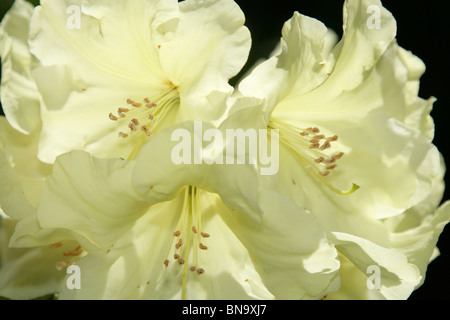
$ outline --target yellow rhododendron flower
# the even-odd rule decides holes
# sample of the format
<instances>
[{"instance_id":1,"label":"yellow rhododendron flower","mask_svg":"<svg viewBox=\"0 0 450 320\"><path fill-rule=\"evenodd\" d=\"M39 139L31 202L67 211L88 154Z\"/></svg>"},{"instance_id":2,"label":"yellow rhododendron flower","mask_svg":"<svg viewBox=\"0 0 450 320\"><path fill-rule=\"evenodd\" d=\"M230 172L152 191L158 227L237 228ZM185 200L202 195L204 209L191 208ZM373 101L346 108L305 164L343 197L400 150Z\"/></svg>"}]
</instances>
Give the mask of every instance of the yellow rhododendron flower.
<instances>
[{"instance_id":1,"label":"yellow rhododendron flower","mask_svg":"<svg viewBox=\"0 0 450 320\"><path fill-rule=\"evenodd\" d=\"M255 67L251 74L240 83L239 90L242 95L261 98L266 127L280 130L280 171L274 178L277 182L277 191L283 192L316 217L331 242L336 246L343 264L341 291L328 297L405 299L423 282L427 265L432 258L438 235L449 220L450 212L447 205L436 211L442 197L444 165L438 150L432 143L434 131L433 122L429 114L434 98L424 100L417 96L420 77L425 69L422 61L395 43L396 24L392 15L376 0L347 0L344 5L343 38L335 44L335 35L320 22L297 13L284 25L280 48L273 57ZM376 290L366 284L371 266L378 267L381 286ZM368 25L369 7L379 8L379 29ZM406 227L394 228L390 223L415 220ZM410 218L423 207L425 202L426 208L417 219ZM350 269L355 271L355 278L347 273ZM419 234L430 232L421 239ZM357 284L355 279L365 279Z\"/></svg>"},{"instance_id":2,"label":"yellow rhododendron flower","mask_svg":"<svg viewBox=\"0 0 450 320\"><path fill-rule=\"evenodd\" d=\"M424 282L427 266L438 254L435 242L450 219L448 204L439 205L444 190L443 179L445 168L441 155L432 143L434 129L430 111L435 98L418 98L419 80L425 69L421 60L396 44L396 21L378 0L346 0L344 6L343 36L341 40L321 22L297 13L284 24L280 45L271 57L256 66L234 89L228 82L245 65L251 40L240 8L231 0L132 0L108 0L43 1L36 9L22 0L17 1L0 26L0 52L4 66L1 97L7 119L0 119L0 202L3 212L0 231L10 242L0 247L0 295L26 298L56 290L63 299L405 299ZM68 286L58 270L75 263L80 270L77 289ZM19 259L23 254L24 262L42 260L51 270L34 270L27 279L12 270L27 268ZM370 8L377 8L377 27L368 23ZM242 146L226 139L232 130L240 135ZM32 292L22 283L34 280Z\"/></svg>"},{"instance_id":3,"label":"yellow rhododendron flower","mask_svg":"<svg viewBox=\"0 0 450 320\"><path fill-rule=\"evenodd\" d=\"M31 72L34 85L38 88L41 101L40 115L43 124L39 147L39 157L43 162L52 163L57 155L74 149L83 150L102 157L133 157L141 146L154 134L170 125L191 119L219 120L224 111L220 109L210 110L205 107L206 97L212 91L230 92L233 88L228 84L228 80L239 72L247 58L250 47L250 34L244 24L244 15L233 1L184 1L180 3L174 0L96 1L41 1L41 5L36 8L30 22L28 42L24 41L20 53L27 57L27 44L36 61ZM17 107L4 101L4 107L9 121L22 131L27 130L20 123L21 114L10 110ZM9 37L14 39L14 33L8 33Z\"/></svg>"}]
</instances>

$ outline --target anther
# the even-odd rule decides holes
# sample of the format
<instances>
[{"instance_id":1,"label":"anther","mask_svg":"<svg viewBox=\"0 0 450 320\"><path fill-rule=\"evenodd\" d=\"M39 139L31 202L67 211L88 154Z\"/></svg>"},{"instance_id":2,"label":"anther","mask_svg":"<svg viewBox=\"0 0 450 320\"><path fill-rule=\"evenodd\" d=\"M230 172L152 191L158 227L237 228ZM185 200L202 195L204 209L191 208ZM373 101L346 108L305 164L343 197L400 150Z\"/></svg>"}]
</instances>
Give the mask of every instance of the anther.
<instances>
[{"instance_id":1,"label":"anther","mask_svg":"<svg viewBox=\"0 0 450 320\"><path fill-rule=\"evenodd\" d=\"M324 176L326 176L331 172L327 171L322 171L324 172L319 172L319 175Z\"/></svg>"},{"instance_id":2,"label":"anther","mask_svg":"<svg viewBox=\"0 0 450 320\"><path fill-rule=\"evenodd\" d=\"M323 135L315 135L313 138L313 140L320 140L326 137Z\"/></svg>"},{"instance_id":3,"label":"anther","mask_svg":"<svg viewBox=\"0 0 450 320\"><path fill-rule=\"evenodd\" d=\"M130 129L130 130L134 132L137 131L137 127L139 124L139 123L138 119L134 118L133 118L129 124L128 126Z\"/></svg>"},{"instance_id":4,"label":"anther","mask_svg":"<svg viewBox=\"0 0 450 320\"><path fill-rule=\"evenodd\" d=\"M62 242L57 242L59 243L55 243L51 245L50 244L50 248L58 248L62 246L63 245Z\"/></svg>"},{"instance_id":5,"label":"anther","mask_svg":"<svg viewBox=\"0 0 450 320\"><path fill-rule=\"evenodd\" d=\"M179 264L181 265L185 263L185 260L181 258L179 258L178 261Z\"/></svg>"},{"instance_id":6,"label":"anther","mask_svg":"<svg viewBox=\"0 0 450 320\"><path fill-rule=\"evenodd\" d=\"M204 245L201 243L200 242L199 247L201 250L207 250L208 248L208 247Z\"/></svg>"},{"instance_id":7,"label":"anther","mask_svg":"<svg viewBox=\"0 0 450 320\"><path fill-rule=\"evenodd\" d=\"M174 254L174 260L176 260L180 259L180 255L176 254Z\"/></svg>"},{"instance_id":8,"label":"anther","mask_svg":"<svg viewBox=\"0 0 450 320\"><path fill-rule=\"evenodd\" d=\"M78 245L74 250L66 252L63 253L64 256L77 256L81 254L83 250L82 249L80 245Z\"/></svg>"},{"instance_id":9,"label":"anther","mask_svg":"<svg viewBox=\"0 0 450 320\"><path fill-rule=\"evenodd\" d=\"M134 107L138 107L142 106L142 104L137 102L133 102L132 105Z\"/></svg>"},{"instance_id":10,"label":"anther","mask_svg":"<svg viewBox=\"0 0 450 320\"><path fill-rule=\"evenodd\" d=\"M131 99L127 99L127 104L131 104L130 105L134 103L135 102Z\"/></svg>"},{"instance_id":11,"label":"anther","mask_svg":"<svg viewBox=\"0 0 450 320\"><path fill-rule=\"evenodd\" d=\"M168 267L169 261L167 258L164 262L165 267Z\"/></svg>"},{"instance_id":12,"label":"anther","mask_svg":"<svg viewBox=\"0 0 450 320\"><path fill-rule=\"evenodd\" d=\"M136 125L132 122L130 122L128 126L132 132L138 131L137 130L137 129Z\"/></svg>"},{"instance_id":13,"label":"anther","mask_svg":"<svg viewBox=\"0 0 450 320\"><path fill-rule=\"evenodd\" d=\"M320 148L320 150L324 150L330 147L331 145L330 141L328 140L324 142L322 146L320 146L319 150Z\"/></svg>"},{"instance_id":14,"label":"anther","mask_svg":"<svg viewBox=\"0 0 450 320\"><path fill-rule=\"evenodd\" d=\"M335 136L329 137L326 139L329 141L337 141L338 140L338 136L337 135L333 135Z\"/></svg>"},{"instance_id":15,"label":"anther","mask_svg":"<svg viewBox=\"0 0 450 320\"><path fill-rule=\"evenodd\" d=\"M126 114L124 114L130 110L126 108L118 108L118 112L119 116L123 118L126 117Z\"/></svg>"},{"instance_id":16,"label":"anther","mask_svg":"<svg viewBox=\"0 0 450 320\"><path fill-rule=\"evenodd\" d=\"M115 121L119 119L111 113L109 113L109 119Z\"/></svg>"},{"instance_id":17,"label":"anther","mask_svg":"<svg viewBox=\"0 0 450 320\"><path fill-rule=\"evenodd\" d=\"M332 165L328 165L327 164L326 169L331 170L337 167L337 164L330 164Z\"/></svg>"},{"instance_id":18,"label":"anther","mask_svg":"<svg viewBox=\"0 0 450 320\"><path fill-rule=\"evenodd\" d=\"M179 240L175 246L176 249L179 249L182 245L182 239L179 239Z\"/></svg>"},{"instance_id":19,"label":"anther","mask_svg":"<svg viewBox=\"0 0 450 320\"><path fill-rule=\"evenodd\" d=\"M209 238L210 236L210 234L203 232L200 233L203 238Z\"/></svg>"},{"instance_id":20,"label":"anther","mask_svg":"<svg viewBox=\"0 0 450 320\"><path fill-rule=\"evenodd\" d=\"M141 130L147 134L147 136L151 136L151 133L149 128L145 125L141 127Z\"/></svg>"},{"instance_id":21,"label":"anther","mask_svg":"<svg viewBox=\"0 0 450 320\"><path fill-rule=\"evenodd\" d=\"M341 152L335 155L333 156L337 159L340 159L344 154L345 153Z\"/></svg>"},{"instance_id":22,"label":"anther","mask_svg":"<svg viewBox=\"0 0 450 320\"><path fill-rule=\"evenodd\" d=\"M193 233L197 233L197 230L195 226L192 226L192 231Z\"/></svg>"},{"instance_id":23,"label":"anther","mask_svg":"<svg viewBox=\"0 0 450 320\"><path fill-rule=\"evenodd\" d=\"M67 260L63 261L57 262L56 267L59 271L60 270L65 267L69 265L70 264L70 260Z\"/></svg>"},{"instance_id":24,"label":"anther","mask_svg":"<svg viewBox=\"0 0 450 320\"><path fill-rule=\"evenodd\" d=\"M314 160L316 163L320 163L324 161L325 160L323 156L320 157Z\"/></svg>"},{"instance_id":25,"label":"anther","mask_svg":"<svg viewBox=\"0 0 450 320\"><path fill-rule=\"evenodd\" d=\"M128 134L123 132L119 132L119 137L123 138L127 138L128 136Z\"/></svg>"},{"instance_id":26,"label":"anther","mask_svg":"<svg viewBox=\"0 0 450 320\"><path fill-rule=\"evenodd\" d=\"M327 163L334 163L336 161L336 157L334 156L330 157L329 159L325 159L324 162Z\"/></svg>"},{"instance_id":27,"label":"anther","mask_svg":"<svg viewBox=\"0 0 450 320\"><path fill-rule=\"evenodd\" d=\"M198 275L199 274L203 274L205 272L204 269L200 268L198 269L197 270Z\"/></svg>"},{"instance_id":28,"label":"anther","mask_svg":"<svg viewBox=\"0 0 450 320\"><path fill-rule=\"evenodd\" d=\"M320 131L317 127L313 127L311 128L307 128L306 130L312 133L319 133Z\"/></svg>"},{"instance_id":29,"label":"anther","mask_svg":"<svg viewBox=\"0 0 450 320\"><path fill-rule=\"evenodd\" d=\"M196 267L195 266L192 266L188 269L191 269L189 270L193 272L196 271Z\"/></svg>"}]
</instances>

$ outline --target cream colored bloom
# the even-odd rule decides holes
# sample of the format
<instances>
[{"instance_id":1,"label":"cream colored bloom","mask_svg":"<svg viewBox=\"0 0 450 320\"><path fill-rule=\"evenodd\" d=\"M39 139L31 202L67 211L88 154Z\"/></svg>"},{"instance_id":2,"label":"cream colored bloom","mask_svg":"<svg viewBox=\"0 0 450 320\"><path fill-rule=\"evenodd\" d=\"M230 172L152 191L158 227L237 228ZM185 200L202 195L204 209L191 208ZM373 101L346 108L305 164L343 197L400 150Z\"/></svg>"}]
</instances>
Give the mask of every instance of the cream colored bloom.
<instances>
[{"instance_id":1,"label":"cream colored bloom","mask_svg":"<svg viewBox=\"0 0 450 320\"><path fill-rule=\"evenodd\" d=\"M220 109L213 110L205 109L206 95L213 90L228 92L232 90L227 80L238 72L246 61L250 46L250 34L244 26L244 15L233 1L206 1L190 0L179 3L175 0L97 1L79 0L75 1L41 1L41 5L36 8L31 22L28 42L21 39L20 56L12 56L12 62L29 63L31 52L37 59L33 65L31 72L34 83L29 81L30 94L37 95L30 88L36 85L40 98L40 114L43 124L39 147L39 159L50 164L57 155L74 149L83 150L102 157L134 157L139 147L153 135L167 126L190 119L219 120L225 111ZM24 115L31 106L17 102L9 103L5 98L4 105L9 121L18 129L26 133L30 125L22 124L23 120L37 116L33 105L33 114ZM5 92L12 86L15 91L20 84L8 80L9 76L4 83ZM11 13L7 19L16 19ZM13 64L11 74L16 74Z\"/></svg>"},{"instance_id":2,"label":"cream colored bloom","mask_svg":"<svg viewBox=\"0 0 450 320\"><path fill-rule=\"evenodd\" d=\"M62 289L60 297L66 299L289 299L320 298L331 290L336 290L338 262L335 249L330 245L314 218L288 198L277 193L258 173L253 165L175 165L171 159L171 151L176 144L170 140L173 127L155 136L142 150L135 161L97 159L84 152L72 152L57 158L52 175L46 185L37 217L43 230L67 229L89 254L77 262L82 272L81 290ZM234 119L228 119L227 123L247 118L252 112L244 112ZM193 123L176 126L193 132Z\"/></svg>"},{"instance_id":3,"label":"cream colored bloom","mask_svg":"<svg viewBox=\"0 0 450 320\"><path fill-rule=\"evenodd\" d=\"M334 297L406 299L414 289L423 282L427 265L432 257L437 238L449 219L448 206L436 211L442 193L436 192L442 183L444 166L438 151L431 143L434 131L433 122L429 114L434 98L423 100L417 96L420 75L426 70L421 60L397 45L395 40L396 24L392 15L376 0L347 0L344 6L344 35L336 45L334 35L319 21L296 13L284 26L279 53L257 66L250 75L241 82L239 89L242 95L265 99L262 108L267 127L280 130L280 172L276 177L278 191L287 194L300 206L315 216L340 254L342 279L341 288L348 293ZM381 289L373 291L366 285L368 267L373 266L381 268ZM416 221L405 229L389 228L390 221L408 221L432 197L432 202ZM380 28L370 28L367 23L369 5L380 9ZM349 265L359 274L356 278L348 274ZM422 233L428 234L421 242L419 238Z\"/></svg>"}]
</instances>

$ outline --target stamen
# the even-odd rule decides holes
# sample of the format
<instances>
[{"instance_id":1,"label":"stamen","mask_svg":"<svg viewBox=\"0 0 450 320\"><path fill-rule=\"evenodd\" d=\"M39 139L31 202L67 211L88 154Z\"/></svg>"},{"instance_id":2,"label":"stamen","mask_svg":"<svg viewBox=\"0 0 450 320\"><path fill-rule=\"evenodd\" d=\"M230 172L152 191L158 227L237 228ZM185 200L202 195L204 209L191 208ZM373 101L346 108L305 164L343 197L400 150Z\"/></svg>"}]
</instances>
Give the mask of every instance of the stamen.
<instances>
[{"instance_id":1,"label":"stamen","mask_svg":"<svg viewBox=\"0 0 450 320\"><path fill-rule=\"evenodd\" d=\"M64 244L61 242L57 242L59 243L55 243L51 245L50 244L50 248L58 248L62 246Z\"/></svg>"},{"instance_id":2,"label":"stamen","mask_svg":"<svg viewBox=\"0 0 450 320\"><path fill-rule=\"evenodd\" d=\"M316 163L320 163L324 161L325 160L323 156L320 157L314 160Z\"/></svg>"},{"instance_id":3,"label":"stamen","mask_svg":"<svg viewBox=\"0 0 450 320\"><path fill-rule=\"evenodd\" d=\"M200 268L196 270L198 271L197 272L199 275L204 273L205 272L204 269Z\"/></svg>"},{"instance_id":4,"label":"stamen","mask_svg":"<svg viewBox=\"0 0 450 320\"><path fill-rule=\"evenodd\" d=\"M328 140L324 142L322 146L320 146L320 150L324 150L330 148L331 146L331 144L329 140Z\"/></svg>"},{"instance_id":5,"label":"stamen","mask_svg":"<svg viewBox=\"0 0 450 320\"><path fill-rule=\"evenodd\" d=\"M333 163L337 160L335 156L333 156L328 159L324 159L323 162L325 163L329 163L327 164L332 163Z\"/></svg>"},{"instance_id":6,"label":"stamen","mask_svg":"<svg viewBox=\"0 0 450 320\"><path fill-rule=\"evenodd\" d=\"M337 159L343 158L341 157L345 154L342 152L339 153L333 156L336 158Z\"/></svg>"},{"instance_id":7,"label":"stamen","mask_svg":"<svg viewBox=\"0 0 450 320\"><path fill-rule=\"evenodd\" d=\"M146 133L147 136L151 136L153 134L149 131L151 130L145 125L143 126L141 126L141 130Z\"/></svg>"},{"instance_id":8,"label":"stamen","mask_svg":"<svg viewBox=\"0 0 450 320\"><path fill-rule=\"evenodd\" d=\"M127 117L126 116L126 114L124 114L130 110L126 108L118 108L118 113L121 118Z\"/></svg>"},{"instance_id":9,"label":"stamen","mask_svg":"<svg viewBox=\"0 0 450 320\"><path fill-rule=\"evenodd\" d=\"M63 255L66 256L77 256L81 254L82 252L83 251L81 246L79 245L73 250L68 252L64 252Z\"/></svg>"},{"instance_id":10,"label":"stamen","mask_svg":"<svg viewBox=\"0 0 450 320\"><path fill-rule=\"evenodd\" d=\"M325 178L329 176L331 172L338 167L337 161L343 157L344 152L331 153L330 150L335 146L334 143L339 139L338 135L331 135L327 137L318 127L309 127L305 129L297 129L290 124L279 119L275 119L272 117L268 126L269 128L278 129L280 134L280 139L296 154L303 164L304 168L312 173L331 190L341 195L347 195L351 194L357 190L359 186L355 184L347 191L340 190L332 186Z\"/></svg>"},{"instance_id":11,"label":"stamen","mask_svg":"<svg viewBox=\"0 0 450 320\"><path fill-rule=\"evenodd\" d=\"M67 260L63 261L57 262L56 267L58 271L69 265L71 261L70 260Z\"/></svg>"},{"instance_id":12,"label":"stamen","mask_svg":"<svg viewBox=\"0 0 450 320\"><path fill-rule=\"evenodd\" d=\"M178 249L182 246L182 239L179 239L178 243L175 245L175 248Z\"/></svg>"},{"instance_id":13,"label":"stamen","mask_svg":"<svg viewBox=\"0 0 450 320\"><path fill-rule=\"evenodd\" d=\"M331 142L332 141L337 141L338 140L338 136L337 135L333 135L335 136L329 137L326 139Z\"/></svg>"}]
</instances>

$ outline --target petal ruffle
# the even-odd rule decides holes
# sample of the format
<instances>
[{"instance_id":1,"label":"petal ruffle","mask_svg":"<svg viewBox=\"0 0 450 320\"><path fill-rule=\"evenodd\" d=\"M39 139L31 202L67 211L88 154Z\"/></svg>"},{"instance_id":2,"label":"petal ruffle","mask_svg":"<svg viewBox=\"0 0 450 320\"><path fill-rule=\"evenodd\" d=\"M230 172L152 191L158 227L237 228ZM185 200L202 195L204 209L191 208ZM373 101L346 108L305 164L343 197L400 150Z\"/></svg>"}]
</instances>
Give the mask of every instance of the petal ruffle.
<instances>
[{"instance_id":1,"label":"petal ruffle","mask_svg":"<svg viewBox=\"0 0 450 320\"><path fill-rule=\"evenodd\" d=\"M39 103L39 94L31 76L31 70L38 64L29 52L28 39L29 24L33 11L33 7L29 2L22 0L17 0L12 7L4 17L0 27L0 54L2 62L1 100L4 112L10 124L17 130L25 134L28 134L35 130L40 124Z\"/></svg>"},{"instance_id":2,"label":"petal ruffle","mask_svg":"<svg viewBox=\"0 0 450 320\"><path fill-rule=\"evenodd\" d=\"M348 259L344 263L351 263L356 269L349 266L343 268L342 281L344 285L341 292L332 293L326 298L335 299L343 298L346 299L389 299L396 300L408 298L411 293L419 283L421 279L420 273L417 267L413 264L409 263L405 255L395 250L379 246L367 240L352 235L341 233L332 233L329 236L335 244L338 251ZM357 277L353 279L347 278L349 269L353 271L349 272ZM366 277L357 276L358 270L366 275ZM356 279L363 280L362 283L354 280ZM373 274L373 278L379 277L377 280L371 279ZM372 285L367 283L371 281Z\"/></svg>"},{"instance_id":3,"label":"petal ruffle","mask_svg":"<svg viewBox=\"0 0 450 320\"><path fill-rule=\"evenodd\" d=\"M0 117L0 155L2 183L0 195L0 202L5 213L12 218L19 219L35 212L40 200L41 191L46 176L51 173L51 166L44 164L38 160L36 155L39 136L39 127L29 135L23 134L13 129L9 124L4 117Z\"/></svg>"}]
</instances>

